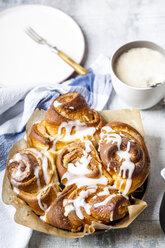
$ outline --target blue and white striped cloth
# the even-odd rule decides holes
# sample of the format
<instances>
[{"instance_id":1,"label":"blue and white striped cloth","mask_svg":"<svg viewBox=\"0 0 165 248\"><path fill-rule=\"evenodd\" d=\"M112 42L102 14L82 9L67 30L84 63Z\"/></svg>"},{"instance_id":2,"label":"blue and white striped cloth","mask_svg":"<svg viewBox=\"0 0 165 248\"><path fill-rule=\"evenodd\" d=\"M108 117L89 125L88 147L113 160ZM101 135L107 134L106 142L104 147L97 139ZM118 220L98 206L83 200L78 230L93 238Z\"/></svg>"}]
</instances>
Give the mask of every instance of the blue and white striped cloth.
<instances>
[{"instance_id":1,"label":"blue and white striped cloth","mask_svg":"<svg viewBox=\"0 0 165 248\"><path fill-rule=\"evenodd\" d=\"M1 101L2 101L3 94L5 96L3 105L1 102L0 127L0 170L3 170L5 167L7 157L10 149L14 143L18 140L24 137L25 133L25 126L28 120L33 112L36 108L47 110L51 102L57 97L61 94L74 91L80 92L85 98L89 105L96 110L102 110L105 106L109 98L112 88L109 74L95 74L91 69L88 75L84 76L80 76L75 79L69 80L62 84L58 84L53 86L40 86L33 89L26 93L23 89L10 89L10 91L6 88L0 89ZM8 107L8 111L2 112L2 107ZM13 95L16 95L17 100L16 104ZM103 57L105 61L105 58L109 62L108 58ZM14 100L15 106L13 103Z\"/></svg>"},{"instance_id":2,"label":"blue and white striped cloth","mask_svg":"<svg viewBox=\"0 0 165 248\"><path fill-rule=\"evenodd\" d=\"M47 110L52 101L61 94L74 91L80 92L85 98L89 105L96 110L100 110L104 109L109 99L112 90L112 86L110 78L110 62L108 58L103 56L100 56L91 68L86 76L80 76L75 79L68 80L62 84L40 86L32 89L25 88L21 89L11 88L1 88L0 91L0 188L2 183L2 179L9 151L15 142L25 136L25 126L33 111L37 108ZM18 225L12 222L13 214L9 214L9 210L0 200L0 212L1 226L6 226L1 234L0 243L5 242L6 247L24 247L27 242L27 235L31 235L27 229L24 229L24 235L21 233L23 229L18 229ZM12 236L14 237L7 238L8 232L12 228ZM3 225L3 224L8 218L8 223ZM20 246L20 242L22 239L22 246ZM6 245L7 240L10 242ZM11 225L15 225L14 229ZM19 239L15 237L19 235ZM17 240L19 240L19 244L18 244ZM12 243L9 241L12 240Z\"/></svg>"}]
</instances>

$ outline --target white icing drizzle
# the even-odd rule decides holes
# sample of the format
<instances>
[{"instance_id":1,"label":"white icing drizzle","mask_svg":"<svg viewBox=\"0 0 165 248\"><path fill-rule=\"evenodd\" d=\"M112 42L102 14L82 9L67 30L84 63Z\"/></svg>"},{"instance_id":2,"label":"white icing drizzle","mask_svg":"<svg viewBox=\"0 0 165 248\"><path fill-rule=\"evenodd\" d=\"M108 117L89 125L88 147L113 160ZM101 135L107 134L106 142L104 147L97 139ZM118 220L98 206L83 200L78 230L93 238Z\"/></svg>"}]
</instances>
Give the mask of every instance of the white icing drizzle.
<instances>
[{"instance_id":1,"label":"white icing drizzle","mask_svg":"<svg viewBox=\"0 0 165 248\"><path fill-rule=\"evenodd\" d=\"M113 219L114 211L111 211L110 216L110 220L112 223Z\"/></svg>"},{"instance_id":2,"label":"white icing drizzle","mask_svg":"<svg viewBox=\"0 0 165 248\"><path fill-rule=\"evenodd\" d=\"M114 132L114 130L109 126L105 126L100 130L103 131L104 131L108 133L109 132ZM105 133L102 132L103 136Z\"/></svg>"},{"instance_id":3,"label":"white icing drizzle","mask_svg":"<svg viewBox=\"0 0 165 248\"><path fill-rule=\"evenodd\" d=\"M47 209L47 205L46 204L41 202L41 198L42 190L37 196L38 203L40 208L41 208L41 210L45 211Z\"/></svg>"},{"instance_id":4,"label":"white icing drizzle","mask_svg":"<svg viewBox=\"0 0 165 248\"><path fill-rule=\"evenodd\" d=\"M114 187L111 187L107 186L109 187L104 187L102 191L98 193L97 192L97 196L109 195L110 194L109 189Z\"/></svg>"},{"instance_id":5,"label":"white icing drizzle","mask_svg":"<svg viewBox=\"0 0 165 248\"><path fill-rule=\"evenodd\" d=\"M53 187L55 183L52 183L46 186L41 190L37 196L38 203L40 208L44 211L46 211L48 209L47 204L43 203L41 200L41 196L48 188Z\"/></svg>"},{"instance_id":6,"label":"white icing drizzle","mask_svg":"<svg viewBox=\"0 0 165 248\"><path fill-rule=\"evenodd\" d=\"M128 197L123 195L120 193L114 194L110 194L109 189L113 189L116 187L114 186L107 186L109 187L105 187L102 192L97 193L97 195L93 197L94 199L98 197L96 196L105 196L103 195L107 196L108 194L108 196L104 201L97 203L94 204L94 208L95 206L96 208L101 206L105 206L110 200L119 195L121 195L125 197L127 200L128 198ZM113 221L113 210L110 217L110 221Z\"/></svg>"},{"instance_id":7,"label":"white icing drizzle","mask_svg":"<svg viewBox=\"0 0 165 248\"><path fill-rule=\"evenodd\" d=\"M92 198L94 199L98 197L96 196L110 195L109 189L117 189L113 186L115 185L111 186L104 187L102 191L97 193L97 195Z\"/></svg>"},{"instance_id":8,"label":"white icing drizzle","mask_svg":"<svg viewBox=\"0 0 165 248\"><path fill-rule=\"evenodd\" d=\"M123 184L124 184L124 181L121 181L119 189L121 189Z\"/></svg>"},{"instance_id":9,"label":"white icing drizzle","mask_svg":"<svg viewBox=\"0 0 165 248\"><path fill-rule=\"evenodd\" d=\"M85 122L81 122L78 120L74 120L76 121L62 122L58 129L58 132L59 140L66 141L70 141L78 139L79 140L83 141L84 139L84 137L90 136L93 140L93 136L97 129L98 128L92 127L87 127ZM51 152L55 152L56 146L56 144L58 140L54 139L56 138L54 135L53 137L49 137L50 141L53 141L53 145L51 149L49 149L49 144L46 148L46 150L50 150ZM65 134L62 134L63 127L65 130ZM74 134L71 134L71 133L74 127ZM56 102L58 101L56 101L54 102L56 106L58 105L59 106ZM71 106L68 108L73 109L75 108ZM61 105L60 102L59 104ZM87 118L86 115L85 117Z\"/></svg>"},{"instance_id":10,"label":"white icing drizzle","mask_svg":"<svg viewBox=\"0 0 165 248\"><path fill-rule=\"evenodd\" d=\"M68 166L67 171L72 174L75 175L79 176L87 174L91 172L92 171L87 168L90 162L92 157L89 155L88 154L91 150L89 143L86 142L85 144L85 148L87 149L83 150L83 152L84 156L81 157L79 161L77 161L74 165L73 163L69 163Z\"/></svg>"},{"instance_id":11,"label":"white icing drizzle","mask_svg":"<svg viewBox=\"0 0 165 248\"><path fill-rule=\"evenodd\" d=\"M20 153L16 153L13 157L13 158L9 160L9 163L11 163L15 161L19 163L21 160L22 162L22 157Z\"/></svg>"},{"instance_id":12,"label":"white icing drizzle","mask_svg":"<svg viewBox=\"0 0 165 248\"><path fill-rule=\"evenodd\" d=\"M55 100L53 104L55 108L56 108L61 105L63 104L61 103L56 100Z\"/></svg>"},{"instance_id":13,"label":"white icing drizzle","mask_svg":"<svg viewBox=\"0 0 165 248\"><path fill-rule=\"evenodd\" d=\"M9 163L15 162L20 163L17 167L17 169L12 171L12 174L11 175L14 179L19 180L23 180L30 171L30 166L27 162L27 166L24 169L26 170L22 171L21 168L24 167L23 163L20 162L22 162L26 163L24 158L23 157L20 153L16 153L13 158L9 160Z\"/></svg>"},{"instance_id":14,"label":"white icing drizzle","mask_svg":"<svg viewBox=\"0 0 165 248\"><path fill-rule=\"evenodd\" d=\"M48 160L46 156L45 156L42 161L42 166L43 170L44 178L46 185L49 181L48 168Z\"/></svg>"},{"instance_id":15,"label":"white icing drizzle","mask_svg":"<svg viewBox=\"0 0 165 248\"><path fill-rule=\"evenodd\" d=\"M68 108L74 110L74 108L75 107L71 106Z\"/></svg>"},{"instance_id":16,"label":"white icing drizzle","mask_svg":"<svg viewBox=\"0 0 165 248\"><path fill-rule=\"evenodd\" d=\"M90 172L92 171L87 168L90 162L91 158L90 154L91 150L91 142L89 141L84 141L85 145L85 149L83 152L83 156L75 164L71 163L68 164L68 168L67 172L63 175L62 179L67 178L68 182L67 180L66 186L73 184L76 184L78 188L84 186L88 185L89 188L85 191L81 191L79 195L76 199L72 200L67 200L66 198L63 202L63 205L65 209L64 215L67 216L70 212L74 210L75 211L77 216L81 219L85 218L84 217L82 213L80 208L83 207L87 213L88 214L90 215L90 208L91 206L87 203L85 202L85 198L88 197L89 193L95 193L97 189L97 184L107 185L108 181L108 179L103 175L102 174L102 169L101 164L99 164L100 174L101 174L100 178L89 178L85 176L88 173L92 173ZM109 194L109 193L108 189L104 189L104 194Z\"/></svg>"},{"instance_id":17,"label":"white icing drizzle","mask_svg":"<svg viewBox=\"0 0 165 248\"><path fill-rule=\"evenodd\" d=\"M17 169L12 171L11 177L12 175L13 179L13 182L18 184L19 186L19 182L14 182L14 179L19 180L23 180L27 175L30 171L30 165L27 160L27 164L26 161L26 160L21 153L16 153L13 157L13 158L9 160L9 163L16 162L20 163L17 167ZM24 154L30 154L30 152L31 152L35 154L37 160L40 160L42 169L43 171L44 178L46 185L49 181L48 166L48 153L43 151L38 151L38 150L34 148L32 148L24 150ZM41 187L39 175L39 170L40 170L39 166L36 166L34 169L34 174L37 179L37 183L39 190ZM24 166L23 163L26 164L26 165L23 172L21 169Z\"/></svg>"},{"instance_id":18,"label":"white icing drizzle","mask_svg":"<svg viewBox=\"0 0 165 248\"><path fill-rule=\"evenodd\" d=\"M81 219L84 219L83 212L82 214L81 207L83 207L88 215L92 214L91 213L90 208L91 210L92 205L88 204L85 200L89 195L90 194L95 193L98 188L96 184L95 186L89 187L85 190L82 190L79 194L76 199L70 199L72 200L66 199L63 200L64 214L66 217L71 211L75 211L77 216ZM94 196L93 199L95 199L99 196L108 195L108 196L104 201L97 203L93 204L95 208L106 205L111 199L118 195L122 195L120 193L116 194L111 194L110 196L110 192L109 189L114 188L113 186L106 186L108 187L104 187L102 191L95 194L98 194ZM110 221L113 221L113 210L110 215Z\"/></svg>"},{"instance_id":19,"label":"white icing drizzle","mask_svg":"<svg viewBox=\"0 0 165 248\"><path fill-rule=\"evenodd\" d=\"M165 168L161 170L161 175L165 180Z\"/></svg>"},{"instance_id":20,"label":"white icing drizzle","mask_svg":"<svg viewBox=\"0 0 165 248\"><path fill-rule=\"evenodd\" d=\"M74 120L76 121L62 122L58 129L58 135L65 141L69 141L78 139L82 140L85 138L83 137L89 136L93 137L94 133L95 133L96 129L95 127L87 127L85 123L78 121L80 120ZM75 132L74 134L70 134L74 126L75 128ZM65 128L65 135L62 135L62 129Z\"/></svg>"},{"instance_id":21,"label":"white icing drizzle","mask_svg":"<svg viewBox=\"0 0 165 248\"><path fill-rule=\"evenodd\" d=\"M84 176L80 176L78 177L71 174L67 172L66 172L63 177L62 180L65 178L69 179L68 180L66 184L65 185L67 186L72 184L76 184L78 188L79 187L80 187L88 185L96 185L98 184L107 185L108 181L108 180L103 174L100 178L92 179L94 178L89 178Z\"/></svg>"},{"instance_id":22,"label":"white icing drizzle","mask_svg":"<svg viewBox=\"0 0 165 248\"><path fill-rule=\"evenodd\" d=\"M18 195L20 191L19 190L18 188L14 187L13 188L14 193Z\"/></svg>"},{"instance_id":23,"label":"white icing drizzle","mask_svg":"<svg viewBox=\"0 0 165 248\"><path fill-rule=\"evenodd\" d=\"M47 151L38 151L37 149L31 148L30 149L34 154L35 152L36 158L41 160L41 166L43 171L45 183L47 184L49 181L48 166L48 155L49 155Z\"/></svg>"},{"instance_id":24,"label":"white icing drizzle","mask_svg":"<svg viewBox=\"0 0 165 248\"><path fill-rule=\"evenodd\" d=\"M87 185L95 188L91 192L91 188L89 188L86 190L82 190L76 199L72 199L72 200L65 199L63 200L64 214L66 217L71 211L75 211L77 216L81 219L85 219L81 211L81 207L83 207L88 215L92 214L91 213L90 211L91 205L85 202L85 198L89 196L89 193L95 193L98 187L97 184L106 185L108 184L108 179L103 175L102 174L102 168L100 163L99 167L101 175L100 178L89 178L85 176L86 174L92 172L88 168L91 158L90 154L91 150L90 141L84 141L85 143L85 150L83 151L83 155L80 159L80 160L75 163L69 163L68 165L67 172L63 175L62 180L67 178L67 184L66 182L65 186L76 184L78 188ZM97 193L97 195L93 197L94 199L98 197L98 196L102 196L104 195L108 196L104 201L94 204L94 207L98 208L97 207L106 205L111 199L117 195L118 194L112 194L111 196L109 189L111 188L115 188L115 186L106 186L108 187L104 187L102 191ZM119 142L118 148L120 149L120 145L121 143L120 139L117 138L117 142ZM113 213L111 213L110 217L110 221L113 221ZM114 133L112 138L113 139L115 138Z\"/></svg>"},{"instance_id":25,"label":"white icing drizzle","mask_svg":"<svg viewBox=\"0 0 165 248\"><path fill-rule=\"evenodd\" d=\"M104 201L97 203L94 204L94 207L97 207L95 208L106 205L108 202L109 201L116 196L118 195L116 194L111 194L113 195L109 195Z\"/></svg>"},{"instance_id":26,"label":"white icing drizzle","mask_svg":"<svg viewBox=\"0 0 165 248\"><path fill-rule=\"evenodd\" d=\"M51 204L46 210L44 215L39 217L41 218L40 219L44 221L45 223L46 221L46 216L51 207Z\"/></svg>"},{"instance_id":27,"label":"white icing drizzle","mask_svg":"<svg viewBox=\"0 0 165 248\"><path fill-rule=\"evenodd\" d=\"M110 171L110 161L107 165L107 171ZM114 169L116 169L115 167Z\"/></svg>"},{"instance_id":28,"label":"white icing drizzle","mask_svg":"<svg viewBox=\"0 0 165 248\"><path fill-rule=\"evenodd\" d=\"M34 174L37 179L37 183L39 190L41 187L41 185L39 175L39 167L35 167L34 172Z\"/></svg>"},{"instance_id":29,"label":"white icing drizzle","mask_svg":"<svg viewBox=\"0 0 165 248\"><path fill-rule=\"evenodd\" d=\"M118 150L120 150L120 147L122 140L121 136L118 134L112 133L114 134L107 134L105 138L106 142L106 143L110 143L111 141L112 144L117 143Z\"/></svg>"},{"instance_id":30,"label":"white icing drizzle","mask_svg":"<svg viewBox=\"0 0 165 248\"><path fill-rule=\"evenodd\" d=\"M81 220L85 218L84 217L81 211L81 207L83 207L88 215L92 214L91 213L90 211L91 205L87 203L86 203L85 199L91 194L96 192L97 186L96 187L90 188L89 187L86 191L82 190L79 194L76 199L68 200L69 199L64 199L63 204L63 206L65 209L64 215L67 216L68 216L69 213L74 210L76 213L76 214ZM68 204L70 205L67 205Z\"/></svg>"},{"instance_id":31,"label":"white icing drizzle","mask_svg":"<svg viewBox=\"0 0 165 248\"><path fill-rule=\"evenodd\" d=\"M120 136L124 136L123 137L126 135L123 135L120 131Z\"/></svg>"},{"instance_id":32,"label":"white icing drizzle","mask_svg":"<svg viewBox=\"0 0 165 248\"><path fill-rule=\"evenodd\" d=\"M91 150L90 146L91 142L89 141L90 142L86 141L85 142L85 150L83 152L85 156L89 155L87 154L91 152Z\"/></svg>"},{"instance_id":33,"label":"white icing drizzle","mask_svg":"<svg viewBox=\"0 0 165 248\"><path fill-rule=\"evenodd\" d=\"M125 178L126 178L126 173L128 170L128 177L126 181L126 184L125 189L123 193L123 194L127 194L129 191L131 187L132 183L132 175L134 171L135 167L135 165L132 161L131 163L130 157L131 159L131 154L129 153L130 147L130 141L128 141L127 146L127 147L126 151L120 151L122 150L117 151L117 154L120 158L120 162L123 158L125 160L123 161L121 167L120 165L120 169L119 176ZM123 176L122 174L123 171Z\"/></svg>"},{"instance_id":34,"label":"white icing drizzle","mask_svg":"<svg viewBox=\"0 0 165 248\"><path fill-rule=\"evenodd\" d=\"M41 163L41 165L43 172L44 178L46 185L49 181L48 166L48 152L46 151L47 152L43 151L38 151L38 150L34 148L30 148L29 150L33 152L36 156L36 159L40 159ZM39 167L35 167L34 171L34 175L35 175L37 179L37 183L40 190L41 185L40 187L39 171Z\"/></svg>"},{"instance_id":35,"label":"white icing drizzle","mask_svg":"<svg viewBox=\"0 0 165 248\"><path fill-rule=\"evenodd\" d=\"M40 121L36 121L32 124L36 124L40 123Z\"/></svg>"},{"instance_id":36,"label":"white icing drizzle","mask_svg":"<svg viewBox=\"0 0 165 248\"><path fill-rule=\"evenodd\" d=\"M87 119L85 120L89 122L89 118L88 117L84 115L84 118Z\"/></svg>"},{"instance_id":37,"label":"white icing drizzle","mask_svg":"<svg viewBox=\"0 0 165 248\"><path fill-rule=\"evenodd\" d=\"M42 157L43 151L40 151L34 148L30 148L26 150L25 149L25 153L27 151L28 152L32 151L36 156L36 158L38 158L42 159Z\"/></svg>"},{"instance_id":38,"label":"white icing drizzle","mask_svg":"<svg viewBox=\"0 0 165 248\"><path fill-rule=\"evenodd\" d=\"M102 169L101 164L99 164L99 168L101 176L99 177L101 178L90 178L85 176L86 174L90 174L92 170L88 169L88 166L91 160L91 156L89 153L91 152L90 143L92 142L88 141L85 141L85 150L83 151L83 155L85 155L80 158L80 160L75 163L68 163L68 165L67 172L63 175L62 180L66 178L67 180L66 186L73 184L76 184L78 188L79 187L89 185L95 185L100 184L107 185L108 181L108 179L103 175L102 174Z\"/></svg>"},{"instance_id":39,"label":"white icing drizzle","mask_svg":"<svg viewBox=\"0 0 165 248\"><path fill-rule=\"evenodd\" d=\"M120 150L121 143L122 141L122 137L126 137L125 136L121 131L120 134L113 133L115 130L108 126L106 126L102 128L102 130L100 136L99 151L100 149L100 143L101 143L103 139L107 142L105 143L109 143L111 142L112 144L117 143L118 152L117 150L116 154L120 157L120 161L122 161L122 165L120 167L119 176L125 179L127 171L128 171L128 177L126 181L125 189L123 193L123 194L127 194L129 191L131 187L132 183L132 175L134 171L135 167L135 164L130 160L131 156L130 152L129 154L130 148L130 143L135 141L133 140L128 141L126 151L124 151ZM110 170L110 164L107 165L107 170ZM122 186L124 182L124 181L120 183L120 190ZM117 170L118 169L114 168L114 171L117 172ZM115 186L117 183L116 181ZM124 161L121 160L125 159L124 160Z\"/></svg>"}]
</instances>

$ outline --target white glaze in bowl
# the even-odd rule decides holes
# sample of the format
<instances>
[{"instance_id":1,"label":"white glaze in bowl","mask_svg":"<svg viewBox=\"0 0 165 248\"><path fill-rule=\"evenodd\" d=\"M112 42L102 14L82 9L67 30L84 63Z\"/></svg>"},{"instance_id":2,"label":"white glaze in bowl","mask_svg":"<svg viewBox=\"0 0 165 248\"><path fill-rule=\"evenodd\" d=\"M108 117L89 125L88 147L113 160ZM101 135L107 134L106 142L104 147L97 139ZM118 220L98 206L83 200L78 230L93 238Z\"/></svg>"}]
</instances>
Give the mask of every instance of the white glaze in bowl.
<instances>
[{"instance_id":1,"label":"white glaze in bowl","mask_svg":"<svg viewBox=\"0 0 165 248\"><path fill-rule=\"evenodd\" d=\"M116 75L114 69L115 64L119 56L123 53L127 51L132 48L143 47L149 48L158 51L164 55L165 57L165 50L159 46L152 42L146 41L135 41L126 44L121 47L117 50L115 52L112 56L111 63L111 71L112 83L116 92L123 101L132 107L136 108L145 109L149 108L153 106L159 102L165 95L165 85L160 85L156 87L152 87L140 88L131 86L126 84L119 79Z\"/></svg>"}]
</instances>

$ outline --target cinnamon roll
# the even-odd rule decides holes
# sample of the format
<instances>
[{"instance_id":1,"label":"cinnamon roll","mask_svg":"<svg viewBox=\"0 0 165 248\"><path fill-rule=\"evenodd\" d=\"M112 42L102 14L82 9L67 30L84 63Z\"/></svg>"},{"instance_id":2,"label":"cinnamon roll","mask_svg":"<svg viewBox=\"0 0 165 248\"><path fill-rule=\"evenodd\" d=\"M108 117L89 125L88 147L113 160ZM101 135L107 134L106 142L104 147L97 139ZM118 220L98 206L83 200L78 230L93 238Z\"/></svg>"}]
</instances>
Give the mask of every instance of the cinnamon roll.
<instances>
[{"instance_id":1,"label":"cinnamon roll","mask_svg":"<svg viewBox=\"0 0 165 248\"><path fill-rule=\"evenodd\" d=\"M54 137L56 137L61 140L66 141L88 139L92 141L95 146L97 146L99 138L100 131L102 127L107 123L100 114L96 111L90 108L81 94L76 92L71 92L62 95L55 99L52 103L46 114L45 119L45 125L49 134Z\"/></svg>"},{"instance_id":2,"label":"cinnamon roll","mask_svg":"<svg viewBox=\"0 0 165 248\"><path fill-rule=\"evenodd\" d=\"M127 214L130 203L127 197L124 196L112 187L99 185L101 186L85 186L78 188L74 185L70 185L64 189L62 193L58 196L46 213L45 220L50 224L57 227L75 232L79 231L82 227L86 224L90 225L93 221L101 223L108 224L116 220L123 218Z\"/></svg>"},{"instance_id":3,"label":"cinnamon roll","mask_svg":"<svg viewBox=\"0 0 165 248\"><path fill-rule=\"evenodd\" d=\"M43 215L46 210L54 200L57 196L57 192L59 192L58 179L54 162L54 158L52 156L49 152L45 152L32 148L27 148L21 150L14 155L9 161L7 165L7 174L14 192L16 193L18 197L25 201L33 210L33 211L39 215Z\"/></svg>"},{"instance_id":4,"label":"cinnamon roll","mask_svg":"<svg viewBox=\"0 0 165 248\"><path fill-rule=\"evenodd\" d=\"M145 180L149 174L150 168L150 160L149 156L148 151L143 138L137 130L130 126L124 123L118 122L110 122L106 126L102 128L102 131L100 135L100 156L104 166L109 173L112 177L114 179L116 188L122 192L127 195L134 191L143 184Z\"/></svg>"},{"instance_id":5,"label":"cinnamon roll","mask_svg":"<svg viewBox=\"0 0 165 248\"><path fill-rule=\"evenodd\" d=\"M104 169L101 163L100 159L96 150L92 143L89 141L85 141L87 142L75 142L70 144L56 153L56 160L55 158L57 170L62 183L67 186L72 184L76 184L78 187L88 185L100 184L105 185L114 183L110 175Z\"/></svg>"},{"instance_id":6,"label":"cinnamon roll","mask_svg":"<svg viewBox=\"0 0 165 248\"><path fill-rule=\"evenodd\" d=\"M45 120L42 120L41 122L33 124L32 128L31 129L30 135L27 135L27 140L30 147L38 148L39 149L44 150L48 150L52 152L54 152L59 149L63 147L64 144L65 146L64 141L62 144L58 139L57 141L57 137L51 136L49 133L45 124Z\"/></svg>"},{"instance_id":7,"label":"cinnamon roll","mask_svg":"<svg viewBox=\"0 0 165 248\"><path fill-rule=\"evenodd\" d=\"M102 116L96 111L90 108L82 95L76 92L69 92L71 93L64 94L54 100L51 105L47 112L44 120L40 122L33 125L30 134L27 138L30 146L41 149L55 151L59 150L74 141L92 140L91 141L97 148L99 140L99 136L101 129L106 123Z\"/></svg>"}]
</instances>

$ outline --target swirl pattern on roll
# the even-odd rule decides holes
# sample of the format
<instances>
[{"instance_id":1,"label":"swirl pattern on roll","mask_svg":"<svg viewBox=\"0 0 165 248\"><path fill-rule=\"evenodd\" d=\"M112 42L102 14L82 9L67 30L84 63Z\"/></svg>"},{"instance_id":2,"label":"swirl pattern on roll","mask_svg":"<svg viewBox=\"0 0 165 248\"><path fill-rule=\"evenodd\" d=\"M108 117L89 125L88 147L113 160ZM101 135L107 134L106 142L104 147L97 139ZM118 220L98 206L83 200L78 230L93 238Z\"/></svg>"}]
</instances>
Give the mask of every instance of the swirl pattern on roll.
<instances>
[{"instance_id":1,"label":"swirl pattern on roll","mask_svg":"<svg viewBox=\"0 0 165 248\"><path fill-rule=\"evenodd\" d=\"M112 177L114 179L116 188L122 192L127 195L134 191L143 184L149 173L150 169L150 160L148 152L143 137L131 126L124 123L118 122L110 122L106 126L102 128L102 131L100 135L100 156L105 168L109 173Z\"/></svg>"},{"instance_id":2,"label":"swirl pattern on roll","mask_svg":"<svg viewBox=\"0 0 165 248\"><path fill-rule=\"evenodd\" d=\"M42 120L41 122L33 124L32 128L31 129L30 135L27 136L27 139L30 146L36 148L43 150L48 150L54 152L58 149L62 148L61 147L61 145L65 145L63 144L61 144L61 142L57 140L57 137L52 136L49 134L45 124L45 120Z\"/></svg>"},{"instance_id":3,"label":"swirl pattern on roll","mask_svg":"<svg viewBox=\"0 0 165 248\"><path fill-rule=\"evenodd\" d=\"M46 214L46 221L54 226L62 228L74 232L78 231L86 224L90 225L93 222L97 222L105 224L108 224L116 220L120 219L124 217L128 211L128 207L130 204L128 198L124 196L111 186L102 186L104 185L96 186L85 186L78 188L74 185L70 185L64 189L62 193L57 197L55 201L51 206ZM53 218L54 215L57 218Z\"/></svg>"},{"instance_id":4,"label":"swirl pattern on roll","mask_svg":"<svg viewBox=\"0 0 165 248\"><path fill-rule=\"evenodd\" d=\"M50 106L47 112L44 120L39 123L34 124L28 137L28 141L31 146L42 149L54 151L56 150L60 150L61 148L74 141L91 140L95 147L97 147L99 140L99 136L101 129L106 123L102 116L96 111L90 108L82 95L76 92L71 92L62 95L54 100Z\"/></svg>"},{"instance_id":5,"label":"swirl pattern on roll","mask_svg":"<svg viewBox=\"0 0 165 248\"><path fill-rule=\"evenodd\" d=\"M43 215L45 211L56 197L58 190L59 192L58 180L55 166L53 157L50 153L41 151L33 148L26 148L16 153L9 161L7 165L7 169L8 177L11 183L13 189L16 194L23 200L39 215Z\"/></svg>"},{"instance_id":6,"label":"swirl pattern on roll","mask_svg":"<svg viewBox=\"0 0 165 248\"><path fill-rule=\"evenodd\" d=\"M101 129L106 123L102 116L96 111L90 108L82 95L76 92L69 92L71 93L64 94L53 101L48 110L45 117L45 124L48 131L50 135L57 137L61 140L70 142L68 141L87 139L91 140L96 147L98 143L99 136Z\"/></svg>"},{"instance_id":7,"label":"swirl pattern on roll","mask_svg":"<svg viewBox=\"0 0 165 248\"><path fill-rule=\"evenodd\" d=\"M95 185L100 184L104 185L111 184L112 182L111 176L109 176L103 168L103 167L97 152L95 148L91 142L89 141L83 142L75 142L70 144L64 148L59 151L56 155L56 164L58 173L62 183L67 186L72 184L76 184L79 187L87 185Z\"/></svg>"}]
</instances>

